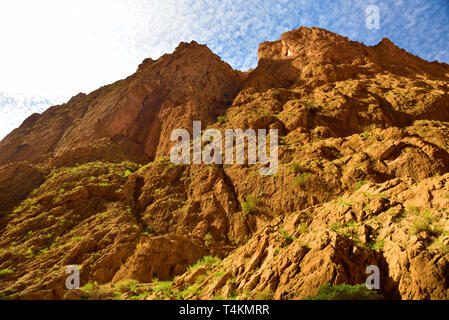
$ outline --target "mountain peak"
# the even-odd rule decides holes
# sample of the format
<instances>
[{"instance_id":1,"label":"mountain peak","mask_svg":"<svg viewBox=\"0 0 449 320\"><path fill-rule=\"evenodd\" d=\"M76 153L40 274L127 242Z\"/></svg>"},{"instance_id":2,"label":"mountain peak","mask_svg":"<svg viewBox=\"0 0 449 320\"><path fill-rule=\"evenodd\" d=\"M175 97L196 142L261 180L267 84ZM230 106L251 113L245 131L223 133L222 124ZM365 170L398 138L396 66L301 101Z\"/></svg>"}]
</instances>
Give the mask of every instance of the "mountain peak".
<instances>
[{"instance_id":1,"label":"mountain peak","mask_svg":"<svg viewBox=\"0 0 449 320\"><path fill-rule=\"evenodd\" d=\"M399 48L386 38L374 46L367 46L323 29L303 27L283 34L278 41L263 42L258 49L259 61L257 68L244 73L234 70L207 47L194 41L180 43L173 53L163 55L157 60L145 59L133 75L87 94L78 94L67 102L30 117L0 143L0 297L51 299L120 297L203 299L236 297L243 299L300 299L317 294L319 286L347 282L341 289L353 291L348 285L365 284L367 267L379 266L382 283L379 293L388 299L448 299L447 271L449 266L447 209L449 205L449 81L447 64L430 63ZM192 137L193 121L200 121L202 129L246 131L270 130L270 156L273 141L279 163L275 176L260 177L261 162L237 164L174 164L169 156L175 143L171 138L175 129L185 129ZM82 290L66 290L66 267L76 265L82 270ZM203 136L202 151L208 145ZM222 154L214 148L214 158Z\"/></svg>"},{"instance_id":2,"label":"mountain peak","mask_svg":"<svg viewBox=\"0 0 449 320\"><path fill-rule=\"evenodd\" d=\"M387 37L383 37L381 41L380 41L378 45L392 46L396 47L396 45Z\"/></svg>"}]
</instances>

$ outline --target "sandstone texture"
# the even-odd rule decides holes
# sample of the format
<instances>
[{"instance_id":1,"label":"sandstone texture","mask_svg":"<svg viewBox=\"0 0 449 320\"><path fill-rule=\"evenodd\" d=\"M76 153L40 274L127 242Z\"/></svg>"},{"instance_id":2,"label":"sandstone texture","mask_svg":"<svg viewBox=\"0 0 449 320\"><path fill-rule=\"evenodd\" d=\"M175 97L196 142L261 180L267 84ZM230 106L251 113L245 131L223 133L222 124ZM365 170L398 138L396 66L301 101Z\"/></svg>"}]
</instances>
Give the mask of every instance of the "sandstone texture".
<instances>
[{"instance_id":1,"label":"sandstone texture","mask_svg":"<svg viewBox=\"0 0 449 320\"><path fill-rule=\"evenodd\" d=\"M449 64L426 61L399 48L386 38L370 47L322 29L303 27L282 35L280 40L260 44L258 67L247 72L234 70L206 47L195 42L180 44L175 51L156 60L146 59L132 76L87 94L80 93L64 104L33 115L0 142L0 297L11 299L302 299L316 295L322 285L363 284L367 277L366 266L379 266L381 283L378 293L387 299L449 299ZM171 148L170 133L177 128L192 130L193 120L202 121L203 126L223 131L228 128L279 129L279 168L274 176L260 176L259 165L174 165L168 156ZM76 265L80 268L81 289L66 290L66 266Z\"/></svg>"}]
</instances>

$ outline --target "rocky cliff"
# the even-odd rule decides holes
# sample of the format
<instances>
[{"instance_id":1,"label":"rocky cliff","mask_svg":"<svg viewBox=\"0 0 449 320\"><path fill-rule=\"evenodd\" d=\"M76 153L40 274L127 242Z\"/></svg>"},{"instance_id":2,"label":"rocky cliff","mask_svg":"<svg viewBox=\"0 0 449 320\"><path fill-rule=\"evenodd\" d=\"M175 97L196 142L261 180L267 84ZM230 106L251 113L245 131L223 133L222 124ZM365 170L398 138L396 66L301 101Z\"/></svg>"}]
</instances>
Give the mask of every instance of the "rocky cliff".
<instances>
[{"instance_id":1,"label":"rocky cliff","mask_svg":"<svg viewBox=\"0 0 449 320\"><path fill-rule=\"evenodd\" d=\"M234 298L243 299L299 299L316 295L321 285L360 284L365 282L367 265L377 265L381 273L379 294L388 299L449 299L449 65L436 62L430 63L399 48L386 38L375 46L369 47L319 28L301 28L282 35L280 40L260 44L258 67L247 72L235 71L204 45L181 43L175 51L156 60L146 59L131 76L86 95L81 93L66 103L30 117L0 143L0 295L7 298L26 299L92 298L189 299ZM258 165L173 165L167 156L172 145L169 134L176 128L192 129L192 120L199 120L207 127L222 131L227 128L279 129L279 169L274 176L259 176ZM65 267L77 264L81 271L81 290L65 290Z\"/></svg>"}]
</instances>

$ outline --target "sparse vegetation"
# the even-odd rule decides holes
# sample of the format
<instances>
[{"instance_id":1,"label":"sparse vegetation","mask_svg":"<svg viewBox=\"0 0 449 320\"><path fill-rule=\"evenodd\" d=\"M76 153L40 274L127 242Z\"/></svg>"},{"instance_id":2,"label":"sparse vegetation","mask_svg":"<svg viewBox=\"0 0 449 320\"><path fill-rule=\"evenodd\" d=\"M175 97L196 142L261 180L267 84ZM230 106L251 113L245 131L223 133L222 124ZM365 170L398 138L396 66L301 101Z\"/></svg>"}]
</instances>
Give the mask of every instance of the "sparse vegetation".
<instances>
[{"instance_id":1,"label":"sparse vegetation","mask_svg":"<svg viewBox=\"0 0 449 320\"><path fill-rule=\"evenodd\" d=\"M311 172L304 172L294 178L294 184L301 186L305 186L308 180L311 175Z\"/></svg>"},{"instance_id":2,"label":"sparse vegetation","mask_svg":"<svg viewBox=\"0 0 449 320\"><path fill-rule=\"evenodd\" d=\"M71 241L74 242L78 242L82 240L84 238L82 237L72 237Z\"/></svg>"},{"instance_id":3,"label":"sparse vegetation","mask_svg":"<svg viewBox=\"0 0 449 320\"><path fill-rule=\"evenodd\" d=\"M126 291L128 290L135 291L139 283L137 280L131 279L127 279L129 280L124 280L115 284L114 288L117 290L122 291Z\"/></svg>"},{"instance_id":4,"label":"sparse vegetation","mask_svg":"<svg viewBox=\"0 0 449 320\"><path fill-rule=\"evenodd\" d=\"M365 284L353 285L343 284L332 286L330 284L326 284L321 286L318 292L317 296L305 298L304 300L379 300L383 297L375 291L367 288Z\"/></svg>"},{"instance_id":5,"label":"sparse vegetation","mask_svg":"<svg viewBox=\"0 0 449 320\"><path fill-rule=\"evenodd\" d=\"M425 231L430 232L431 230L429 221L428 221L424 219L419 219L415 221L414 221L410 229L410 233L413 235L415 235L423 231Z\"/></svg>"},{"instance_id":6,"label":"sparse vegetation","mask_svg":"<svg viewBox=\"0 0 449 320\"><path fill-rule=\"evenodd\" d=\"M297 173L301 172L302 168L301 164L297 162L293 161L289 164L290 166L290 171L294 173L295 174L299 174Z\"/></svg>"},{"instance_id":7,"label":"sparse vegetation","mask_svg":"<svg viewBox=\"0 0 449 320\"><path fill-rule=\"evenodd\" d=\"M436 249L441 251L444 253L449 253L449 245L447 245L442 236L441 236L432 242L432 243L429 247L428 246L429 250L434 250Z\"/></svg>"},{"instance_id":8,"label":"sparse vegetation","mask_svg":"<svg viewBox=\"0 0 449 320\"><path fill-rule=\"evenodd\" d=\"M305 103L306 108L310 111L313 112L313 113L318 111L319 110L319 106L310 98L309 97Z\"/></svg>"},{"instance_id":9,"label":"sparse vegetation","mask_svg":"<svg viewBox=\"0 0 449 320\"><path fill-rule=\"evenodd\" d=\"M382 277L382 292L396 298L434 299L448 297L447 286L434 283L446 275L445 256L449 251L449 174L446 169L449 149L449 123L417 118L444 118L449 88L442 77L447 71L439 65L411 59L406 67L391 46L376 46L357 51L363 56L350 57L341 53L345 46L362 46L319 30L321 46L302 42L289 53L272 43L261 47L262 67L246 72L234 71L209 51L196 45L181 45L172 60L169 55L143 64L135 75L32 117L2 143L0 215L0 266L0 297L28 299L30 295L61 295L66 266L75 263L82 267L82 298L131 299L297 299L317 292L319 288L301 284L303 280L323 278L326 273L332 284L321 287L315 299L352 299L379 298L378 294L359 285L337 284L343 281L354 284L366 280L365 267L375 263L392 277ZM276 175L261 176L262 156L256 164L208 164L175 165L167 154L176 141L170 141L170 130L183 127L192 135L192 118L204 121L202 130L231 128L278 130L278 163ZM314 32L305 28L286 37L294 44L295 38L315 40ZM208 144L195 134L185 146L193 152L194 141ZM377 63L384 52L390 57L386 63ZM344 45L335 47L325 41L329 38ZM323 57L320 47L331 48ZM249 147L245 138L245 163ZM76 289L68 294L79 297Z\"/></svg>"},{"instance_id":10,"label":"sparse vegetation","mask_svg":"<svg viewBox=\"0 0 449 320\"><path fill-rule=\"evenodd\" d=\"M163 292L170 293L172 290L172 282L170 281L164 281L166 282L161 282L156 285L153 287L152 288L153 291L158 292Z\"/></svg>"},{"instance_id":11,"label":"sparse vegetation","mask_svg":"<svg viewBox=\"0 0 449 320\"><path fill-rule=\"evenodd\" d=\"M308 228L308 224L305 222L304 222L300 224L300 226L299 230L300 234L305 234L307 232Z\"/></svg>"},{"instance_id":12,"label":"sparse vegetation","mask_svg":"<svg viewBox=\"0 0 449 320\"><path fill-rule=\"evenodd\" d=\"M0 276L8 275L14 273L14 270L8 269L3 269L1 270L0 271Z\"/></svg>"},{"instance_id":13,"label":"sparse vegetation","mask_svg":"<svg viewBox=\"0 0 449 320\"><path fill-rule=\"evenodd\" d=\"M236 300L238 296L238 292L236 290L232 290L228 295L227 300Z\"/></svg>"},{"instance_id":14,"label":"sparse vegetation","mask_svg":"<svg viewBox=\"0 0 449 320\"><path fill-rule=\"evenodd\" d=\"M339 222L334 222L336 223L333 223L330 227L333 231L338 232L341 227Z\"/></svg>"},{"instance_id":15,"label":"sparse vegetation","mask_svg":"<svg viewBox=\"0 0 449 320\"><path fill-rule=\"evenodd\" d=\"M273 255L276 256L279 254L282 249L283 248L277 247L274 251Z\"/></svg>"},{"instance_id":16,"label":"sparse vegetation","mask_svg":"<svg viewBox=\"0 0 449 320\"><path fill-rule=\"evenodd\" d=\"M390 195L386 193L372 194L367 192L363 192L363 195L368 198L372 198L379 197L387 199L390 198Z\"/></svg>"},{"instance_id":17,"label":"sparse vegetation","mask_svg":"<svg viewBox=\"0 0 449 320\"><path fill-rule=\"evenodd\" d=\"M214 240L214 238L212 234L208 233L204 236L204 239L206 242L210 242Z\"/></svg>"},{"instance_id":18,"label":"sparse vegetation","mask_svg":"<svg viewBox=\"0 0 449 320\"><path fill-rule=\"evenodd\" d=\"M258 207L257 206L258 202L258 198L254 196L247 196L245 201L242 204L242 209L245 214L250 214L258 211Z\"/></svg>"},{"instance_id":19,"label":"sparse vegetation","mask_svg":"<svg viewBox=\"0 0 449 320\"><path fill-rule=\"evenodd\" d=\"M273 300L274 296L274 293L270 290L264 290L264 291L257 293L255 297L255 300Z\"/></svg>"},{"instance_id":20,"label":"sparse vegetation","mask_svg":"<svg viewBox=\"0 0 449 320\"><path fill-rule=\"evenodd\" d=\"M224 124L227 120L228 119L224 116L219 116L218 115L217 120L220 124Z\"/></svg>"},{"instance_id":21,"label":"sparse vegetation","mask_svg":"<svg viewBox=\"0 0 449 320\"><path fill-rule=\"evenodd\" d=\"M373 244L371 248L374 250L378 251L383 249L384 244L384 240L382 239L377 239L374 244Z\"/></svg>"},{"instance_id":22,"label":"sparse vegetation","mask_svg":"<svg viewBox=\"0 0 449 320\"><path fill-rule=\"evenodd\" d=\"M412 214L418 216L420 215L420 210L417 206L413 205L410 205L406 207L406 210Z\"/></svg>"},{"instance_id":23,"label":"sparse vegetation","mask_svg":"<svg viewBox=\"0 0 449 320\"><path fill-rule=\"evenodd\" d=\"M179 300L185 299L191 296L197 295L201 294L201 293L203 289L198 282L197 282L193 284L181 291L176 294L176 298Z\"/></svg>"},{"instance_id":24,"label":"sparse vegetation","mask_svg":"<svg viewBox=\"0 0 449 320\"><path fill-rule=\"evenodd\" d=\"M369 182L366 180L360 180L362 181L358 181L355 186L355 190L357 190L361 188L361 187L367 183Z\"/></svg>"},{"instance_id":25,"label":"sparse vegetation","mask_svg":"<svg viewBox=\"0 0 449 320\"><path fill-rule=\"evenodd\" d=\"M198 260L196 264L192 266L189 267L188 270L191 271L195 270L201 266L204 265L214 265L220 262L221 261L218 257L208 256L204 256L202 259Z\"/></svg>"},{"instance_id":26,"label":"sparse vegetation","mask_svg":"<svg viewBox=\"0 0 449 320\"><path fill-rule=\"evenodd\" d=\"M83 286L79 289L83 292L83 297L86 298L88 298L93 292L99 288L99 286L97 282L88 282Z\"/></svg>"},{"instance_id":27,"label":"sparse vegetation","mask_svg":"<svg viewBox=\"0 0 449 320\"><path fill-rule=\"evenodd\" d=\"M416 217L412 223L411 227L409 229L409 233L412 235L416 235L422 232L426 232L430 235L436 237L443 233L444 229L440 225L436 223L437 220L430 210L426 210L422 213L417 207L411 207L413 208L407 207Z\"/></svg>"},{"instance_id":28,"label":"sparse vegetation","mask_svg":"<svg viewBox=\"0 0 449 320\"><path fill-rule=\"evenodd\" d=\"M131 170L127 169L124 174L123 177L124 178L126 179L127 178L133 173Z\"/></svg>"},{"instance_id":29,"label":"sparse vegetation","mask_svg":"<svg viewBox=\"0 0 449 320\"><path fill-rule=\"evenodd\" d=\"M150 226L146 226L144 229L143 235L149 236L150 235L155 234L155 233L152 227Z\"/></svg>"},{"instance_id":30,"label":"sparse vegetation","mask_svg":"<svg viewBox=\"0 0 449 320\"><path fill-rule=\"evenodd\" d=\"M295 239L293 238L289 235L288 234L283 228L279 228L278 231L283 237L287 245L291 244Z\"/></svg>"},{"instance_id":31,"label":"sparse vegetation","mask_svg":"<svg viewBox=\"0 0 449 320\"><path fill-rule=\"evenodd\" d=\"M344 206L351 206L352 204L352 202L348 201L344 201L340 198L339 197L336 201L337 204Z\"/></svg>"}]
</instances>

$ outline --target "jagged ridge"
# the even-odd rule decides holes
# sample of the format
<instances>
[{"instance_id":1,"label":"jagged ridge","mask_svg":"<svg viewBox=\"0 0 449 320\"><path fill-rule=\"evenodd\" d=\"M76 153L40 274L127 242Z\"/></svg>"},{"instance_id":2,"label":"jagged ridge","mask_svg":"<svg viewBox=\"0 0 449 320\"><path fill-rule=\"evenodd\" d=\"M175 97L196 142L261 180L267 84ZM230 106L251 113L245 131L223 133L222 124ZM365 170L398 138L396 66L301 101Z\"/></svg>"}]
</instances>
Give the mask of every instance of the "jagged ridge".
<instances>
[{"instance_id":1,"label":"jagged ridge","mask_svg":"<svg viewBox=\"0 0 449 320\"><path fill-rule=\"evenodd\" d=\"M92 298L111 298L123 291L121 298L139 295L143 298L175 297L208 299L214 297L296 299L316 294L322 284L363 283L366 265L377 264L382 272L381 293L388 298L421 299L448 298L449 246L447 210L449 206L448 156L449 110L449 65L425 61L398 48L387 38L371 48L319 28L302 28L283 34L280 40L259 45L259 67L246 73L235 71L207 48L194 42L181 44L171 55L165 55L156 61L145 59L134 75L86 95L81 93L65 104L32 116L0 143L0 249L0 270L9 270L0 275L0 295L18 298L79 298L89 293ZM173 166L165 156L172 145L168 138L174 128L191 128L193 119L220 130L227 128L277 128L282 136L279 150L280 166L276 176L265 178L258 175L257 166L234 165L216 166ZM102 286L78 291L66 291L64 265L80 264L82 285L96 282ZM188 267L207 254L225 260L188 271ZM141 282L137 286L130 279Z\"/></svg>"}]
</instances>

